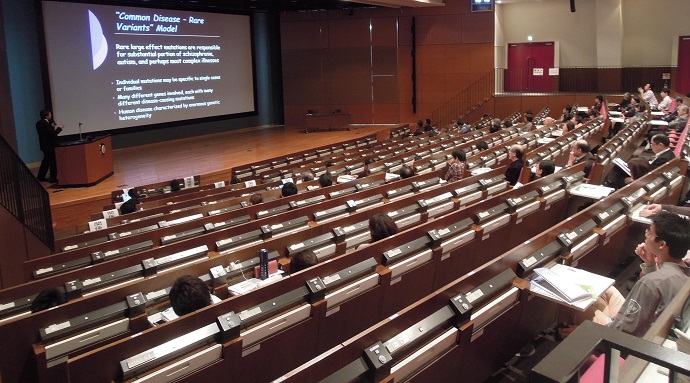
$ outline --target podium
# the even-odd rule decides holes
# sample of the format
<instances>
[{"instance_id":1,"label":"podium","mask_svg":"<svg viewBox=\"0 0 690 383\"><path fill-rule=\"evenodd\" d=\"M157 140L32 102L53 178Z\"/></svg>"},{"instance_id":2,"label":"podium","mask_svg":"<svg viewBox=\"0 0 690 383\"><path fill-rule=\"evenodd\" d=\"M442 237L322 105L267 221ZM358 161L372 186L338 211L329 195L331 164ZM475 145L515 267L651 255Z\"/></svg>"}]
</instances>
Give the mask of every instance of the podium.
<instances>
[{"instance_id":1,"label":"podium","mask_svg":"<svg viewBox=\"0 0 690 383\"><path fill-rule=\"evenodd\" d=\"M81 140L63 143L55 148L58 172L59 186L79 187L90 186L97 184L113 174L112 144L110 135L86 140Z\"/></svg>"}]
</instances>

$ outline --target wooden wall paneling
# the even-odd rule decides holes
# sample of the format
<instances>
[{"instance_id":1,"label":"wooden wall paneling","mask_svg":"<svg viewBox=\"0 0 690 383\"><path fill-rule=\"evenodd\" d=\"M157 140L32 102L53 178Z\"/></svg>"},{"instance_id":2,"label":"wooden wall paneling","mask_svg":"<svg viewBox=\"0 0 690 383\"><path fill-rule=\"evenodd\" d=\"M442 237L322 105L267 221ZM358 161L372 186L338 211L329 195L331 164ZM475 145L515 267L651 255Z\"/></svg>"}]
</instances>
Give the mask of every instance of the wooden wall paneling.
<instances>
[{"instance_id":1,"label":"wooden wall paneling","mask_svg":"<svg viewBox=\"0 0 690 383\"><path fill-rule=\"evenodd\" d=\"M426 16L416 15L415 17L416 43L417 47L425 45L429 45L433 43L433 41L430 41L429 35L431 26L430 25L430 17ZM411 20L410 21L410 27L404 30L401 30L401 32L409 34L410 39L409 41L409 45L413 44L412 43Z\"/></svg>"},{"instance_id":2,"label":"wooden wall paneling","mask_svg":"<svg viewBox=\"0 0 690 383\"><path fill-rule=\"evenodd\" d=\"M445 2L444 11L448 13L471 13L471 2L466 1L462 0L446 0Z\"/></svg>"},{"instance_id":3,"label":"wooden wall paneling","mask_svg":"<svg viewBox=\"0 0 690 383\"><path fill-rule=\"evenodd\" d=\"M417 76L418 82L418 101L427 104L435 104L440 105L446 101L446 76L443 74L421 74Z\"/></svg>"},{"instance_id":4,"label":"wooden wall paneling","mask_svg":"<svg viewBox=\"0 0 690 383\"><path fill-rule=\"evenodd\" d=\"M579 104L581 106L586 106L588 107L594 105L594 98L596 97L597 93L591 92L593 93L583 93L579 94L579 93L575 95L575 102Z\"/></svg>"},{"instance_id":5,"label":"wooden wall paneling","mask_svg":"<svg viewBox=\"0 0 690 383\"><path fill-rule=\"evenodd\" d=\"M340 109L344 112L352 115L352 123L357 124L371 124L373 120L373 114L372 106L371 102L365 103L358 102L350 104L346 103L338 104Z\"/></svg>"},{"instance_id":6,"label":"wooden wall paneling","mask_svg":"<svg viewBox=\"0 0 690 383\"><path fill-rule=\"evenodd\" d=\"M311 107L305 109L314 109L310 105L317 104L327 104L331 102L327 80L327 77L296 77L284 79L284 101L286 105L306 105Z\"/></svg>"},{"instance_id":7,"label":"wooden wall paneling","mask_svg":"<svg viewBox=\"0 0 690 383\"><path fill-rule=\"evenodd\" d=\"M28 259L28 249L24 237L24 226L8 211L4 207L0 207L0 220L3 230L0 230L0 245L4 249L3 254L0 258L0 286L4 289L24 282L23 280L22 263Z\"/></svg>"},{"instance_id":8,"label":"wooden wall paneling","mask_svg":"<svg viewBox=\"0 0 690 383\"><path fill-rule=\"evenodd\" d=\"M598 70L597 81L598 79L597 89L602 92L620 92L621 86L621 68L599 68Z\"/></svg>"},{"instance_id":9,"label":"wooden wall paneling","mask_svg":"<svg viewBox=\"0 0 690 383\"><path fill-rule=\"evenodd\" d=\"M300 77L312 77L328 75L329 69L328 50L315 48L316 49L302 49L284 50L282 53L282 66L283 78Z\"/></svg>"},{"instance_id":10,"label":"wooden wall paneling","mask_svg":"<svg viewBox=\"0 0 690 383\"><path fill-rule=\"evenodd\" d=\"M367 75L350 75L346 76L335 76L329 77L331 88L331 97L332 103L339 104L359 104L359 103L371 105L371 76Z\"/></svg>"},{"instance_id":11,"label":"wooden wall paneling","mask_svg":"<svg viewBox=\"0 0 690 383\"><path fill-rule=\"evenodd\" d=\"M336 77L340 77L356 75L371 75L371 51L369 46L365 47L347 47L331 48L329 51L328 56L330 71L330 75Z\"/></svg>"},{"instance_id":12,"label":"wooden wall paneling","mask_svg":"<svg viewBox=\"0 0 690 383\"><path fill-rule=\"evenodd\" d=\"M522 104L518 110L523 113L527 110L532 110L534 114L539 113L542 109L548 105L549 100L549 96L532 96L528 97L522 97ZM503 118L508 117L506 116L508 115L500 117Z\"/></svg>"},{"instance_id":13,"label":"wooden wall paneling","mask_svg":"<svg viewBox=\"0 0 690 383\"><path fill-rule=\"evenodd\" d=\"M445 46L446 50L446 60L447 64L446 69L447 73L470 73L472 68L471 64L473 59L471 49L471 45L467 44L451 44Z\"/></svg>"},{"instance_id":14,"label":"wooden wall paneling","mask_svg":"<svg viewBox=\"0 0 690 383\"><path fill-rule=\"evenodd\" d=\"M449 100L457 95L463 91L467 86L470 82L472 75L467 73L446 73L446 78L445 99Z\"/></svg>"},{"instance_id":15,"label":"wooden wall paneling","mask_svg":"<svg viewBox=\"0 0 690 383\"><path fill-rule=\"evenodd\" d=\"M446 45L426 45L424 46L419 46L417 50L417 74L442 74L446 73Z\"/></svg>"},{"instance_id":16,"label":"wooden wall paneling","mask_svg":"<svg viewBox=\"0 0 690 383\"><path fill-rule=\"evenodd\" d=\"M403 16L397 18L398 25L398 29L397 42L398 46L412 46L412 35L411 31L412 23L412 17L408 16L402 17ZM419 19L415 17L417 28L419 25ZM417 31L419 34L419 29Z\"/></svg>"},{"instance_id":17,"label":"wooden wall paneling","mask_svg":"<svg viewBox=\"0 0 690 383\"><path fill-rule=\"evenodd\" d=\"M280 28L281 36L281 48L283 51L297 49L310 49L327 48L329 35L328 32L328 23L324 20L312 20L314 21L290 22L286 22L282 23Z\"/></svg>"},{"instance_id":18,"label":"wooden wall paneling","mask_svg":"<svg viewBox=\"0 0 690 383\"><path fill-rule=\"evenodd\" d=\"M470 53L469 53L471 60L470 73L478 73L482 75L493 71L494 59L494 50L493 43L489 44L470 44Z\"/></svg>"},{"instance_id":19,"label":"wooden wall paneling","mask_svg":"<svg viewBox=\"0 0 690 383\"><path fill-rule=\"evenodd\" d=\"M403 121L400 117L400 104L396 103L389 104L379 103L375 103L373 106L373 119L372 123L377 124L397 124L399 121Z\"/></svg>"},{"instance_id":20,"label":"wooden wall paneling","mask_svg":"<svg viewBox=\"0 0 690 383\"><path fill-rule=\"evenodd\" d=\"M395 47L398 43L398 26L397 19L393 17L382 18L371 18L371 45L375 47Z\"/></svg>"},{"instance_id":21,"label":"wooden wall paneling","mask_svg":"<svg viewBox=\"0 0 690 383\"><path fill-rule=\"evenodd\" d=\"M462 14L461 31L462 43L468 44L477 43L488 43L493 45L494 35L494 12L481 12L477 13Z\"/></svg>"},{"instance_id":22,"label":"wooden wall paneling","mask_svg":"<svg viewBox=\"0 0 690 383\"><path fill-rule=\"evenodd\" d=\"M346 18L348 19L334 20L330 20L328 33L329 39L329 45L331 49L335 48L350 47L369 47L371 42L370 29L370 22L368 18L359 19L353 18Z\"/></svg>"},{"instance_id":23,"label":"wooden wall paneling","mask_svg":"<svg viewBox=\"0 0 690 383\"><path fill-rule=\"evenodd\" d=\"M563 112L563 107L566 105L570 105L572 106L575 102L575 97L574 93L569 95L553 95L549 96L549 100L547 104L550 108L549 116L550 116L556 119L560 118Z\"/></svg>"},{"instance_id":24,"label":"wooden wall paneling","mask_svg":"<svg viewBox=\"0 0 690 383\"><path fill-rule=\"evenodd\" d=\"M35 259L48 256L52 254L52 250L47 246L39 239L25 227L24 231L24 235L26 243L27 253L29 259ZM25 281L19 281L20 276L16 276L17 278L17 284L23 283Z\"/></svg>"},{"instance_id":25,"label":"wooden wall paneling","mask_svg":"<svg viewBox=\"0 0 690 383\"><path fill-rule=\"evenodd\" d=\"M507 116L514 112L518 110L524 113L524 109L522 107L522 103L519 97L496 97L493 99L494 103L494 114L496 117Z\"/></svg>"},{"instance_id":26,"label":"wooden wall paneling","mask_svg":"<svg viewBox=\"0 0 690 383\"><path fill-rule=\"evenodd\" d=\"M398 102L398 81L396 76L373 76L373 103L385 103L392 104Z\"/></svg>"},{"instance_id":27,"label":"wooden wall paneling","mask_svg":"<svg viewBox=\"0 0 690 383\"><path fill-rule=\"evenodd\" d=\"M463 15L457 14L444 14L442 15L438 15L430 16L430 27L428 35L428 44L462 44L462 27Z\"/></svg>"},{"instance_id":28,"label":"wooden wall paneling","mask_svg":"<svg viewBox=\"0 0 690 383\"><path fill-rule=\"evenodd\" d=\"M394 46L379 46L377 47L372 47L371 52L371 56L372 66L371 70L374 75L396 75L398 72L398 49Z\"/></svg>"}]
</instances>

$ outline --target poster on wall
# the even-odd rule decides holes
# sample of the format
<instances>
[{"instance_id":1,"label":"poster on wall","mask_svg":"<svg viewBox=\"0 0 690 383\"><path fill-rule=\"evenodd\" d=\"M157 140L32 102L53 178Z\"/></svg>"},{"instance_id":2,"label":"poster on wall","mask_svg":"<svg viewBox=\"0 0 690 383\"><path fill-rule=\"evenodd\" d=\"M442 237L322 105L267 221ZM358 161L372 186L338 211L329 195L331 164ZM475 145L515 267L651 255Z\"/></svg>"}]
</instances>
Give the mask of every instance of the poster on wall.
<instances>
[{"instance_id":1,"label":"poster on wall","mask_svg":"<svg viewBox=\"0 0 690 383\"><path fill-rule=\"evenodd\" d=\"M543 76L544 74L544 69L542 68L533 68L533 76Z\"/></svg>"}]
</instances>

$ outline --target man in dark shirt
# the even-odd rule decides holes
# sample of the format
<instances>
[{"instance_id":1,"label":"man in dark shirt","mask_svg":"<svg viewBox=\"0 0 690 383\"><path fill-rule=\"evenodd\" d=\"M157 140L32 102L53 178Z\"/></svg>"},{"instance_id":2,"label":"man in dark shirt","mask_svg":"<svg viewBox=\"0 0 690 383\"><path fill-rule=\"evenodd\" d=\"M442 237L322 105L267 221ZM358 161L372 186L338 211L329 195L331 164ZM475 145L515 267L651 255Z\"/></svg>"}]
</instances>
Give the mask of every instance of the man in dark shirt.
<instances>
[{"instance_id":1,"label":"man in dark shirt","mask_svg":"<svg viewBox=\"0 0 690 383\"><path fill-rule=\"evenodd\" d=\"M48 110L42 110L40 113L41 120L36 123L36 129L38 134L40 149L43 153L43 157L38 174L38 179L43 182L48 181L52 183L57 183L57 167L55 149L58 143L58 134L62 131L62 127L58 127L56 123L52 119L52 112ZM50 170L50 181L45 178L47 171Z\"/></svg>"},{"instance_id":2,"label":"man in dark shirt","mask_svg":"<svg viewBox=\"0 0 690 383\"><path fill-rule=\"evenodd\" d=\"M507 169L505 173L505 177L512 187L518 182L524 163L522 159L523 155L523 148L519 145L513 145L509 151L508 157L512 162Z\"/></svg>"}]
</instances>

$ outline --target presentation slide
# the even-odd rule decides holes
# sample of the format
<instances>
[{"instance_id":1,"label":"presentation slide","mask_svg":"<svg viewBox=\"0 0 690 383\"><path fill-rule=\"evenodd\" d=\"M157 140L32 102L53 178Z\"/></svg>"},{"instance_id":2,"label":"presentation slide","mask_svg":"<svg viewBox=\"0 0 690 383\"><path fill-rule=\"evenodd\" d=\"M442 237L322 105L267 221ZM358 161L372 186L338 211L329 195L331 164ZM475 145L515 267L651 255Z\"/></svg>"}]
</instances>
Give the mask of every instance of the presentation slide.
<instances>
[{"instance_id":1,"label":"presentation slide","mask_svg":"<svg viewBox=\"0 0 690 383\"><path fill-rule=\"evenodd\" d=\"M58 124L65 126L63 135L93 132L252 112L255 108L250 19L248 15L240 15L49 1L43 1L44 28L53 113Z\"/></svg>"}]
</instances>

